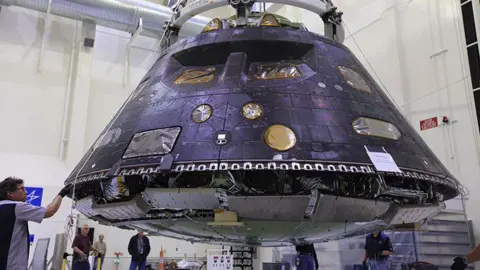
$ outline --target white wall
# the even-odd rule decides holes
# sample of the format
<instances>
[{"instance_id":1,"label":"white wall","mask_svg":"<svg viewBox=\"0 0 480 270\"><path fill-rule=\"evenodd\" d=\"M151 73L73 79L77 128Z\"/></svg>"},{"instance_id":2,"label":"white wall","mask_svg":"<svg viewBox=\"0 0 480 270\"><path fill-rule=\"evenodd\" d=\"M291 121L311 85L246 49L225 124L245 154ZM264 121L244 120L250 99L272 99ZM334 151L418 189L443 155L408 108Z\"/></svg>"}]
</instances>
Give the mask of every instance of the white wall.
<instances>
[{"instance_id":1,"label":"white wall","mask_svg":"<svg viewBox=\"0 0 480 270\"><path fill-rule=\"evenodd\" d=\"M347 38L345 43L373 75L374 70L391 96L426 142L453 174L469 189L470 195L466 203L468 217L473 220L477 239L480 239L480 212L474 207L480 203L480 197L475 195L475 188L480 183L479 179L480 171L478 149L478 133L466 55L459 1L453 0L335 0L335 4L344 14L344 22L347 27ZM311 31L323 34L323 23L311 12L289 7L282 7L276 12L293 20L300 18ZM454 124L424 131L419 131L419 120L436 117L448 116L450 120L459 121ZM461 209L460 199L448 203L449 209Z\"/></svg>"},{"instance_id":2,"label":"white wall","mask_svg":"<svg viewBox=\"0 0 480 270\"><path fill-rule=\"evenodd\" d=\"M467 68L459 1L452 0L438 1L433 0L393 1L369 1L383 8L382 12L378 9L357 10L353 2L336 0L341 10L351 10L346 17L346 24L354 34L346 40L346 44L367 67L367 59L391 95L415 128L448 169L469 189L470 195L466 203L467 216L474 221L476 237L480 240L480 215L475 208L480 199L475 194L475 188L478 184L480 171L478 149L478 129L472 100L473 96ZM446 116L457 123L425 131L419 130L419 121L436 116ZM360 18L370 18L370 23L364 22L361 28L356 29L351 25ZM450 204L452 208L458 208L458 205ZM380 42L371 42L377 38Z\"/></svg>"},{"instance_id":3,"label":"white wall","mask_svg":"<svg viewBox=\"0 0 480 270\"><path fill-rule=\"evenodd\" d=\"M15 7L3 8L0 13L0 124L3 128L0 143L0 179L10 176L24 177L27 186L44 187L43 205L47 205L60 190L68 174L84 152L93 142L146 72L158 54L154 51L159 41L143 37L136 41L131 52L130 71L130 83L123 88L123 75L126 44L130 35L97 26L95 45L94 49L84 49L75 37L75 21L54 16L51 30L45 45L44 56L44 67L42 73L37 70L44 23L43 14ZM108 248L106 265L113 265L113 252L118 251L127 254L120 264L126 269L129 260L127 246L129 238L137 232L121 230L113 227L101 226L93 222L82 219L79 224L89 223L95 229L96 235L104 233ZM205 250L211 245L197 244L160 237L151 237L152 251L150 257L159 257L160 247L166 248L166 256L173 257L194 256L205 257ZM39 224L32 224L29 229L36 239L44 237L51 237L50 254L53 250L54 234L65 232L66 218L71 212L71 200L66 199L57 215ZM68 87L71 53L75 46L75 53L72 72L72 100L70 104L66 137L65 162L60 162L59 157L66 92ZM77 38L81 36L82 24L77 22Z\"/></svg>"}]
</instances>

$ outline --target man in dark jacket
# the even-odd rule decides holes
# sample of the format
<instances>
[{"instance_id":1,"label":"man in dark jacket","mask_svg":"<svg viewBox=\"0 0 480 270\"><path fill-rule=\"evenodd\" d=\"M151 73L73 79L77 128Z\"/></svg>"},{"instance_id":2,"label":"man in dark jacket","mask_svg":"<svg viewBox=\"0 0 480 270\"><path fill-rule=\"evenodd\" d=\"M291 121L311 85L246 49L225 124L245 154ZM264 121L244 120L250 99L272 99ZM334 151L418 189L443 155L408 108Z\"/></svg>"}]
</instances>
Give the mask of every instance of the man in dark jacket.
<instances>
[{"instance_id":1,"label":"man in dark jacket","mask_svg":"<svg viewBox=\"0 0 480 270\"><path fill-rule=\"evenodd\" d=\"M316 253L315 248L313 244L298 244L294 247L296 248L297 256L297 270L318 270L319 266Z\"/></svg>"},{"instance_id":2,"label":"man in dark jacket","mask_svg":"<svg viewBox=\"0 0 480 270\"><path fill-rule=\"evenodd\" d=\"M131 238L128 247L128 252L132 257L130 266L129 270L138 270L145 270L146 268L146 260L149 254L151 249L150 245L149 240L145 235L144 237L143 231L138 231L138 234Z\"/></svg>"}]
</instances>

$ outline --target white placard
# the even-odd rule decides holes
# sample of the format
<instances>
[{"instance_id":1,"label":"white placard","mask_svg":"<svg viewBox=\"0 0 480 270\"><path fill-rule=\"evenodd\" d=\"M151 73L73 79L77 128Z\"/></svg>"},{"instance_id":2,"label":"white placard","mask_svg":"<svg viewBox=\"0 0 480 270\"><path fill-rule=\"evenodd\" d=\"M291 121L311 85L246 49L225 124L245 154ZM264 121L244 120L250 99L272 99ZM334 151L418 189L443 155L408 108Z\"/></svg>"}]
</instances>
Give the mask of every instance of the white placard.
<instances>
[{"instance_id":1,"label":"white placard","mask_svg":"<svg viewBox=\"0 0 480 270\"><path fill-rule=\"evenodd\" d=\"M210 270L232 270L233 268L233 259L234 259L232 255L209 255L207 258L207 269Z\"/></svg>"},{"instance_id":2,"label":"white placard","mask_svg":"<svg viewBox=\"0 0 480 270\"><path fill-rule=\"evenodd\" d=\"M377 171L388 172L396 172L401 173L401 171L390 154L383 149L386 152L371 152L365 147L366 150L369 157Z\"/></svg>"}]
</instances>

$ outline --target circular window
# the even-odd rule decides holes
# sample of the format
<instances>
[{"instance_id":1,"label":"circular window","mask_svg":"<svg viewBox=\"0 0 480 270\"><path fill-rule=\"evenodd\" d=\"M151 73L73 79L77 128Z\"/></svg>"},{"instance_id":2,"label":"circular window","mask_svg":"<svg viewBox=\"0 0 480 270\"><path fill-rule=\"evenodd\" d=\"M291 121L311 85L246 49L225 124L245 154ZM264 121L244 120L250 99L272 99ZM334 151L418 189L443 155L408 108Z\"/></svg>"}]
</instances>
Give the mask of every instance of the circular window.
<instances>
[{"instance_id":1,"label":"circular window","mask_svg":"<svg viewBox=\"0 0 480 270\"><path fill-rule=\"evenodd\" d=\"M212 107L204 104L197 107L192 113L192 120L197 123L202 123L206 121L211 117L212 113Z\"/></svg>"},{"instance_id":2,"label":"circular window","mask_svg":"<svg viewBox=\"0 0 480 270\"><path fill-rule=\"evenodd\" d=\"M253 103L251 103L253 102L245 104L242 108L242 115L246 118L252 120L258 119L263 113L263 109L262 108L259 104Z\"/></svg>"}]
</instances>

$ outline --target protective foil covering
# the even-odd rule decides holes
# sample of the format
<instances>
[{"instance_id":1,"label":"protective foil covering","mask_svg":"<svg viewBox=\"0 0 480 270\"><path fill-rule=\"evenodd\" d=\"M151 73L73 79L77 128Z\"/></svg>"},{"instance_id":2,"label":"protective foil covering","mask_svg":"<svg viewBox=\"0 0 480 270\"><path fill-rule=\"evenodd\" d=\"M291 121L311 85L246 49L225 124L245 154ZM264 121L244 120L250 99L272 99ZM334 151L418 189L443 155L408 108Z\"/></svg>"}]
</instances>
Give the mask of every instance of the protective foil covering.
<instances>
[{"instance_id":1,"label":"protective foil covering","mask_svg":"<svg viewBox=\"0 0 480 270\"><path fill-rule=\"evenodd\" d=\"M371 89L370 88L363 78L362 78L360 74L349 68L341 66L339 66L340 73L341 73L345 81L350 85L355 88L359 90L364 91L371 93Z\"/></svg>"},{"instance_id":2,"label":"protective foil covering","mask_svg":"<svg viewBox=\"0 0 480 270\"><path fill-rule=\"evenodd\" d=\"M222 29L222 21L220 19L216 18L215 18L206 25L202 32L208 32L217 30Z\"/></svg>"},{"instance_id":3,"label":"protective foil covering","mask_svg":"<svg viewBox=\"0 0 480 270\"><path fill-rule=\"evenodd\" d=\"M208 68L202 69L192 69L184 71L175 81L174 83L177 84L193 84L206 83L211 81L214 79L216 70L213 66Z\"/></svg>"},{"instance_id":4,"label":"protective foil covering","mask_svg":"<svg viewBox=\"0 0 480 270\"><path fill-rule=\"evenodd\" d=\"M128 196L130 195L128 187L126 186L124 177L120 176L116 177L115 177L110 180L106 180L102 182L102 185L104 193L105 198L110 201L113 200L119 199L123 197Z\"/></svg>"},{"instance_id":5,"label":"protective foil covering","mask_svg":"<svg viewBox=\"0 0 480 270\"><path fill-rule=\"evenodd\" d=\"M278 21L275 17L274 15L270 14L266 14L262 19L260 25L263 26L269 26L276 27L280 26L279 22Z\"/></svg>"},{"instance_id":6,"label":"protective foil covering","mask_svg":"<svg viewBox=\"0 0 480 270\"><path fill-rule=\"evenodd\" d=\"M171 128L158 129L139 133L135 134L128 147L124 154L123 158L130 158L143 156L158 155L162 155L171 152L180 132L181 128L179 127L173 127Z\"/></svg>"},{"instance_id":7,"label":"protective foil covering","mask_svg":"<svg viewBox=\"0 0 480 270\"><path fill-rule=\"evenodd\" d=\"M258 66L255 74L255 78L263 80L279 79L296 78L301 76L300 72L294 64L284 63L276 63L272 64L263 64Z\"/></svg>"},{"instance_id":8,"label":"protective foil covering","mask_svg":"<svg viewBox=\"0 0 480 270\"><path fill-rule=\"evenodd\" d=\"M361 117L358 118L352 123L353 127L358 134L386 138L394 140L398 140L401 136L400 131L393 124L383 121L375 119L369 118Z\"/></svg>"}]
</instances>

